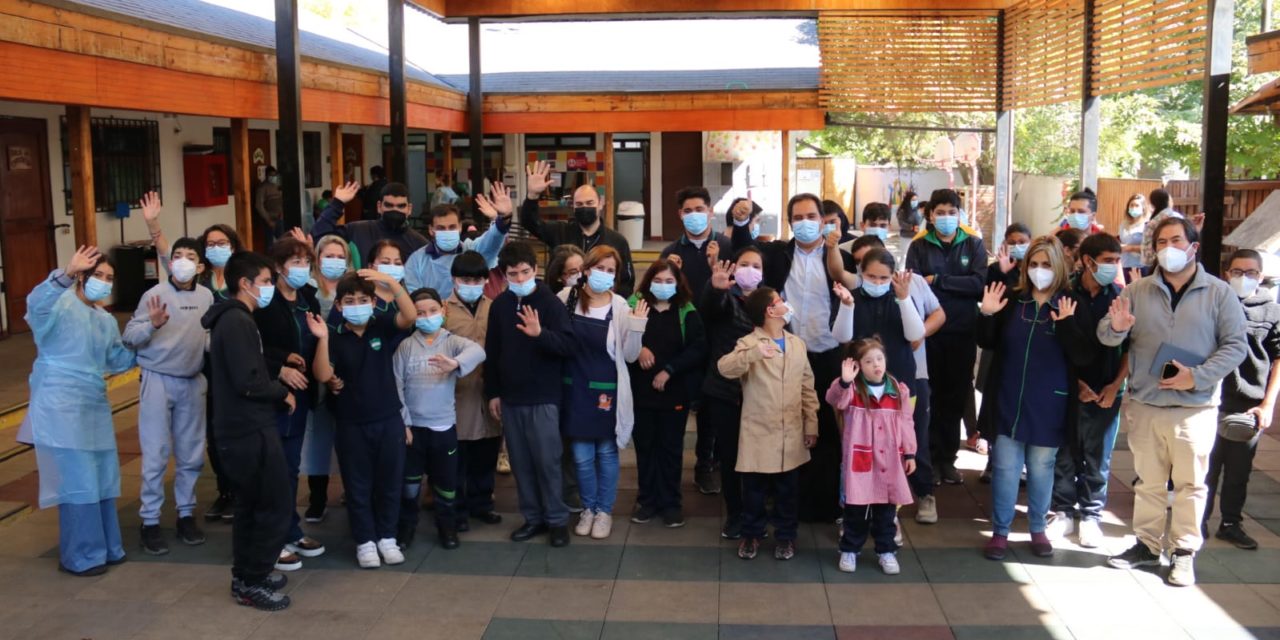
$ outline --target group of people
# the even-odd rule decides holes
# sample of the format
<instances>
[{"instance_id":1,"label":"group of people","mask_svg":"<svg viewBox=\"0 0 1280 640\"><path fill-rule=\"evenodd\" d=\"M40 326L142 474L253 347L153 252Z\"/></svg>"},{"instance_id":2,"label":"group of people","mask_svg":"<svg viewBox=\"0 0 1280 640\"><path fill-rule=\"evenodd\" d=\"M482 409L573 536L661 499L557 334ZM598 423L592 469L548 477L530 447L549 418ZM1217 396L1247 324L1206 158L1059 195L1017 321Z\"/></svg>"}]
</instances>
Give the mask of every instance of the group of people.
<instances>
[{"instance_id":1,"label":"group of people","mask_svg":"<svg viewBox=\"0 0 1280 640\"><path fill-rule=\"evenodd\" d=\"M28 317L38 345L28 420L40 467L40 505L60 508L60 569L94 576L126 558L115 512L120 473L103 375L140 366L141 548L152 555L169 552L160 524L165 470L173 455L177 539L192 546L206 540L195 516L195 486L207 451L219 492L204 518L233 521L232 597L242 604L275 611L289 606L285 573L326 551L303 527L325 518L335 456L359 567L399 564L416 536L424 490L429 492L438 545L454 550L473 523L500 524L493 495L500 450L509 455L522 521L509 537L521 542L544 534L556 548L579 536L610 538L616 509L620 449L635 446L639 489L629 520L680 528L684 437L691 413L697 416L697 487L724 496L723 538L738 541L738 557L754 559L771 526L775 559L795 557L798 521L841 522L839 569L852 573L869 538L884 573L898 573L898 507L914 503L918 523L938 521L934 485L965 481L955 466L981 346L979 430L991 445L992 536L982 553L1004 559L1024 470L1032 553L1053 554L1053 536L1076 534L1082 547L1099 546L1112 446L1123 419L1136 466L1135 546L1109 561L1118 568L1150 564L1171 553L1170 583L1191 585L1216 486L1222 488L1220 537L1248 548L1240 513L1253 452L1280 390L1280 306L1260 291L1262 257L1247 249L1233 255L1225 282L1196 262L1197 229L1175 211L1131 212L1144 237L1109 235L1094 223L1096 200L1089 190L1070 197L1066 226L1089 234L1069 252L1055 234L1036 237L1022 224L1010 225L993 262L978 232L961 220L959 194L942 188L922 203L911 193L898 216L900 233L912 234L903 266L886 247L892 209L877 202L864 208L858 237L845 245L841 216L811 193L791 197L784 214L793 239L769 240L759 234L759 206L736 199L723 214L727 233L714 232L709 191L691 186L675 194L683 232L642 274L635 273L626 239L603 224L604 198L590 185L574 191L571 221L542 220L537 200L550 185L550 166L529 167L525 199L517 209L505 184L474 200L488 224L478 231L449 203L430 208L425 236L406 226L412 206L403 184L385 184L373 220L338 222L359 185L338 185L308 236L295 229L261 253L245 251L235 231L221 224L170 244L159 228L160 199L149 193L140 204L167 276L147 293L122 334L104 308L115 272L104 254L85 246L28 296ZM506 238L516 222L552 249L542 277L534 246ZM303 474L310 496L303 515L295 507ZM1167 533L1164 513L1170 483L1175 495Z\"/></svg>"}]
</instances>

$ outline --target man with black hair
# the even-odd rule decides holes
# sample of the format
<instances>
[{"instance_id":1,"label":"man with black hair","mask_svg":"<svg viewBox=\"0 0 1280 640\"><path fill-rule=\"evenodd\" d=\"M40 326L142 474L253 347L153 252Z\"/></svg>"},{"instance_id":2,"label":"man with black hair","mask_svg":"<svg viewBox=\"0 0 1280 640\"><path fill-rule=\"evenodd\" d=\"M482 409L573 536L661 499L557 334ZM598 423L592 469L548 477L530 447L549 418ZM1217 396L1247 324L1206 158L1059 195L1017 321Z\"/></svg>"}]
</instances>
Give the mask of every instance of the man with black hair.
<instances>
[{"instance_id":1,"label":"man with black hair","mask_svg":"<svg viewBox=\"0 0 1280 640\"><path fill-rule=\"evenodd\" d=\"M267 240L265 246L281 235L283 220L283 194L279 185L280 179L277 169L272 166L266 166L263 180L257 187L254 197L254 212L262 223L261 236Z\"/></svg>"},{"instance_id":2,"label":"man with black hair","mask_svg":"<svg viewBox=\"0 0 1280 640\"><path fill-rule=\"evenodd\" d=\"M913 240L906 257L906 268L925 278L935 293L946 315L946 322L938 332L927 339L927 356L931 379L930 449L937 483L962 484L963 480L955 465L960 443L960 424L966 408L974 393L973 371L976 358L975 329L978 303L982 297L987 271L988 254L981 238L969 234L960 224L959 213L961 202L959 195L951 189L938 189L930 195L927 232Z\"/></svg>"},{"instance_id":3,"label":"man with black hair","mask_svg":"<svg viewBox=\"0 0 1280 640\"><path fill-rule=\"evenodd\" d=\"M1097 197L1092 189L1086 188L1071 195L1068 201L1064 214L1064 220L1059 228L1066 229L1078 229L1087 235L1091 235L1103 232L1104 228L1096 223Z\"/></svg>"},{"instance_id":4,"label":"man with black hair","mask_svg":"<svg viewBox=\"0 0 1280 640\"><path fill-rule=\"evenodd\" d=\"M414 212L407 187L400 183L388 183L380 187L380 198L374 203L378 217L338 224L338 220L343 216L345 204L355 198L360 188L357 182L349 182L334 189L333 197L312 228L312 236L318 239L330 234L335 234L356 245L359 260L353 260L357 267L367 264L372 259L371 250L381 240L391 240L399 246L402 256L410 256L413 252L427 244L427 238L407 226L408 216Z\"/></svg>"},{"instance_id":5,"label":"man with black hair","mask_svg":"<svg viewBox=\"0 0 1280 640\"><path fill-rule=\"evenodd\" d=\"M699 299L712 275L708 255L714 260L719 256L721 250L727 251L731 243L730 239L722 233L713 231L711 225L712 205L711 196L705 187L691 186L679 190L676 195L677 211L682 223L683 235L662 250L661 257L666 258L677 257L676 263L684 274L695 299Z\"/></svg>"},{"instance_id":6,"label":"man with black hair","mask_svg":"<svg viewBox=\"0 0 1280 640\"><path fill-rule=\"evenodd\" d=\"M277 592L287 581L284 575L271 573L280 551L286 543L293 503L285 456L276 424L276 412L280 407L295 408L295 398L279 380L270 379L261 340L252 312L269 304L274 294L273 264L265 257L252 251L233 254L224 271L229 297L208 310L201 323L210 333L211 393L218 410L213 415L213 430L219 455L236 496L232 535L232 597L240 604L274 612L289 607L290 597Z\"/></svg>"},{"instance_id":7,"label":"man with black hair","mask_svg":"<svg viewBox=\"0 0 1280 640\"><path fill-rule=\"evenodd\" d=\"M471 221L462 219L458 208L453 204L440 204L431 209L428 224L429 243L413 252L406 260L404 284L410 292L422 288L434 289L445 299L453 292L453 278L450 272L450 266L458 255L467 250L463 241L475 226ZM486 263L496 263L497 255L504 243L512 222L513 206L505 184L495 183L492 199L482 194L476 198L476 207L490 222L485 231L468 244L485 259Z\"/></svg>"},{"instance_id":8,"label":"man with black hair","mask_svg":"<svg viewBox=\"0 0 1280 640\"><path fill-rule=\"evenodd\" d=\"M606 209L606 198L598 193L594 185L584 184L573 191L573 221L547 222L540 219L539 197L550 185L551 164L540 160L527 169L527 195L520 208L519 215L520 226L551 248L564 244L574 245L587 253L598 244L610 245L620 254L622 264L618 266L614 291L625 297L630 295L634 287L635 275L629 244L624 236L615 230L605 227L603 221Z\"/></svg>"}]
</instances>

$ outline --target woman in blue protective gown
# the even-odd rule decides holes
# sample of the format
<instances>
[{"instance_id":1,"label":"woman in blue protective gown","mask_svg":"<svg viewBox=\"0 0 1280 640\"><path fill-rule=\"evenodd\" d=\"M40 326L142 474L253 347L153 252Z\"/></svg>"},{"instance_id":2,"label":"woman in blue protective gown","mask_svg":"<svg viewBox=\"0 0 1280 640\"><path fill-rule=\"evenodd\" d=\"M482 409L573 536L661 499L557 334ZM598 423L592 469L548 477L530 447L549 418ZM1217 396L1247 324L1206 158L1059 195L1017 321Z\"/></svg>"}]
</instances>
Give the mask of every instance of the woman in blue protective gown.
<instances>
[{"instance_id":1,"label":"woman in blue protective gown","mask_svg":"<svg viewBox=\"0 0 1280 640\"><path fill-rule=\"evenodd\" d=\"M95 247L80 247L66 268L55 270L27 296L26 321L32 329L38 353L30 379L31 394L27 418L36 452L39 474L39 507L59 507L60 569L76 575L99 575L125 559L115 505L120 492L120 471L111 409L108 403L104 374L124 372L135 365L135 354L122 344L117 320L100 306L111 293L115 269Z\"/></svg>"}]
</instances>

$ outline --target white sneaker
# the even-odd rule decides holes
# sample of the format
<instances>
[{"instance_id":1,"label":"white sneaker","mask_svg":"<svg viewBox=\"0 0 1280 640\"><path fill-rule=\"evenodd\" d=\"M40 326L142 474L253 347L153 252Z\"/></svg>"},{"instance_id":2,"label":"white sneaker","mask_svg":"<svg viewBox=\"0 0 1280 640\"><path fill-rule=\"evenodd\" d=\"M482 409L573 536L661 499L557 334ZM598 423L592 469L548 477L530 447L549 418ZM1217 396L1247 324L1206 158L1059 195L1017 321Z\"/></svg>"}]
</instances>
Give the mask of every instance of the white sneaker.
<instances>
[{"instance_id":1,"label":"white sneaker","mask_svg":"<svg viewBox=\"0 0 1280 640\"><path fill-rule=\"evenodd\" d=\"M936 524L938 520L938 516L936 498L932 495L921 497L918 503L915 518L916 522L922 524Z\"/></svg>"},{"instance_id":2,"label":"white sneaker","mask_svg":"<svg viewBox=\"0 0 1280 640\"><path fill-rule=\"evenodd\" d=\"M1085 518L1080 521L1078 528L1078 542L1081 547L1086 548L1096 548L1102 545L1105 537L1101 529L1099 520L1090 518Z\"/></svg>"},{"instance_id":3,"label":"white sneaker","mask_svg":"<svg viewBox=\"0 0 1280 640\"><path fill-rule=\"evenodd\" d=\"M895 544L900 547L903 546L903 535L901 526L899 518L895 515L894 522L895 529L894 540Z\"/></svg>"},{"instance_id":4,"label":"white sneaker","mask_svg":"<svg viewBox=\"0 0 1280 640\"><path fill-rule=\"evenodd\" d=\"M857 554L853 552L841 552L838 567L840 571L848 573L854 573L856 569L856 564Z\"/></svg>"},{"instance_id":5,"label":"white sneaker","mask_svg":"<svg viewBox=\"0 0 1280 640\"><path fill-rule=\"evenodd\" d=\"M375 568L379 568L381 565L377 547L374 542L370 541L358 545L356 550L358 565L362 568L368 569Z\"/></svg>"},{"instance_id":6,"label":"white sneaker","mask_svg":"<svg viewBox=\"0 0 1280 640\"><path fill-rule=\"evenodd\" d=\"M894 552L878 554L878 561L881 568L886 575L896 575L900 573L900 567Z\"/></svg>"},{"instance_id":7,"label":"white sneaker","mask_svg":"<svg viewBox=\"0 0 1280 640\"><path fill-rule=\"evenodd\" d=\"M1064 540L1075 531L1075 523L1073 517L1065 512L1054 512L1049 514L1046 532L1047 537L1053 540Z\"/></svg>"},{"instance_id":8,"label":"white sneaker","mask_svg":"<svg viewBox=\"0 0 1280 640\"><path fill-rule=\"evenodd\" d=\"M574 534L578 536L589 536L592 532L594 521L594 515L592 511L588 509L584 509L579 515L579 519L574 530Z\"/></svg>"},{"instance_id":9,"label":"white sneaker","mask_svg":"<svg viewBox=\"0 0 1280 640\"><path fill-rule=\"evenodd\" d=\"M403 563L405 559L402 552L394 538L387 538L377 541L377 549L386 565L395 565Z\"/></svg>"},{"instance_id":10,"label":"white sneaker","mask_svg":"<svg viewBox=\"0 0 1280 640\"><path fill-rule=\"evenodd\" d=\"M602 512L594 515L594 519L591 529L590 534L593 539L607 539L611 533L612 527L612 519L611 514Z\"/></svg>"}]
</instances>

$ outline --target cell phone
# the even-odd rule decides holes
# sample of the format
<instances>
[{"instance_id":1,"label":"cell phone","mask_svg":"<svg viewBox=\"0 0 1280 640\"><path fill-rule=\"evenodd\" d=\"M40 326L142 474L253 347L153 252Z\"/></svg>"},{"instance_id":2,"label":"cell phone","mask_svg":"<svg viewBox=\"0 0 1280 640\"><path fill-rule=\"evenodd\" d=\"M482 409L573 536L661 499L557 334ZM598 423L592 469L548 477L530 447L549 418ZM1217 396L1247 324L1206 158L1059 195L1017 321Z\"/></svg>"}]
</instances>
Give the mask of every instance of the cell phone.
<instances>
[{"instance_id":1,"label":"cell phone","mask_svg":"<svg viewBox=\"0 0 1280 640\"><path fill-rule=\"evenodd\" d=\"M1165 364L1162 371L1162 379L1170 379L1177 376L1180 370L1170 361Z\"/></svg>"}]
</instances>

